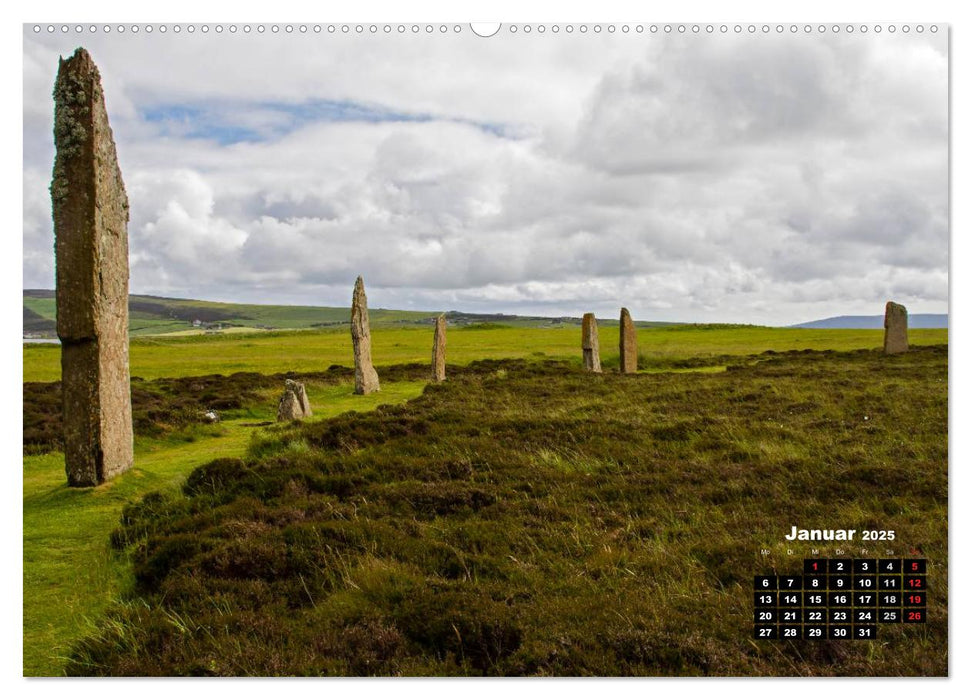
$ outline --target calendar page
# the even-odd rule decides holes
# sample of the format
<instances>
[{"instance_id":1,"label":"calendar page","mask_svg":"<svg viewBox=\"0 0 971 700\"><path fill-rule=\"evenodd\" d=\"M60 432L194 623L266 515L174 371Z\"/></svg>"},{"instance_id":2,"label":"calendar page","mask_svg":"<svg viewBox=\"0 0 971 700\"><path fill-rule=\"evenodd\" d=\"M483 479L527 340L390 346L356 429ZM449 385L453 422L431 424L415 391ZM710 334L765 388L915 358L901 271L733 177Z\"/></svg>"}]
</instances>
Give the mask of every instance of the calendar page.
<instances>
[{"instance_id":1,"label":"calendar page","mask_svg":"<svg viewBox=\"0 0 971 700\"><path fill-rule=\"evenodd\" d=\"M946 677L948 667L949 51L950 25L939 22L327 22L99 22L82 8L72 20L23 24L23 672L24 676L247 677Z\"/></svg>"}]
</instances>

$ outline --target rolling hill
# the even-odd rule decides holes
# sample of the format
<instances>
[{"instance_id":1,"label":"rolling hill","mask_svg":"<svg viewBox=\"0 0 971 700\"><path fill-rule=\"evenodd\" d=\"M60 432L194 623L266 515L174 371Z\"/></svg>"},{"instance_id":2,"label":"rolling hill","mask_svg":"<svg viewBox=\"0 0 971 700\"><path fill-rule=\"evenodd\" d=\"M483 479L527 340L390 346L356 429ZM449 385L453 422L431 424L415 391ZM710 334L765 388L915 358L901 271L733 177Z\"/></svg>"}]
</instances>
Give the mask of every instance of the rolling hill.
<instances>
[{"instance_id":1,"label":"rolling hill","mask_svg":"<svg viewBox=\"0 0 971 700\"><path fill-rule=\"evenodd\" d=\"M170 298L147 295L131 295L129 299L129 322L131 335L152 335L245 329L263 330L308 329L347 325L349 319L349 307L323 307L241 304ZM35 337L55 337L56 304L53 290L33 290L23 291L24 323L24 335ZM373 326L390 326L431 323L436 313L429 311L395 311L383 309L370 309L370 316Z\"/></svg>"},{"instance_id":2,"label":"rolling hill","mask_svg":"<svg viewBox=\"0 0 971 700\"><path fill-rule=\"evenodd\" d=\"M795 325L790 327L797 328L824 329L883 329L883 316L879 315L865 316L852 316L846 315L826 318ZM948 314L908 314L908 328L948 328Z\"/></svg>"},{"instance_id":3,"label":"rolling hill","mask_svg":"<svg viewBox=\"0 0 971 700\"><path fill-rule=\"evenodd\" d=\"M265 305L228 303L132 294L129 299L129 323L131 336L219 332L337 328L349 326L350 307ZM552 317L465 313L460 311L446 311L446 316L450 325L461 326L551 328L580 326L580 317ZM24 338L56 338L56 306L54 290L29 289L23 291L24 323ZM441 311L408 311L371 308L369 314L371 325L378 328L418 326L430 325ZM679 325L671 323L640 321L634 325L646 327ZM602 326L618 326L617 319L597 319Z\"/></svg>"}]
</instances>

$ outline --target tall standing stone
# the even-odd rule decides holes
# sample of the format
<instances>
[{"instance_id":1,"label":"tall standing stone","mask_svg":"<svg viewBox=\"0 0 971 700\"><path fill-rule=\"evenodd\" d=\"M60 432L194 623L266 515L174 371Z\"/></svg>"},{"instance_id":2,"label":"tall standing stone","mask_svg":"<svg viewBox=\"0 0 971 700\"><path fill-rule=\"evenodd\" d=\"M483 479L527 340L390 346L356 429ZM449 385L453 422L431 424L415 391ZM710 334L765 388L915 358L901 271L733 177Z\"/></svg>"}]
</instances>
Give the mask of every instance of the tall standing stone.
<instances>
[{"instance_id":1,"label":"tall standing stone","mask_svg":"<svg viewBox=\"0 0 971 700\"><path fill-rule=\"evenodd\" d=\"M434 333L432 357L433 381L440 382L445 380L446 372L445 362L446 346L446 319L444 315L439 315L436 321Z\"/></svg>"},{"instance_id":2,"label":"tall standing stone","mask_svg":"<svg viewBox=\"0 0 971 700\"><path fill-rule=\"evenodd\" d=\"M594 313L585 313L582 320L582 345L584 368L588 371L598 373L602 372L599 349L598 327Z\"/></svg>"},{"instance_id":3,"label":"tall standing stone","mask_svg":"<svg viewBox=\"0 0 971 700\"><path fill-rule=\"evenodd\" d=\"M51 190L55 239L57 330L61 345L63 426L66 470L69 486L95 486L132 467L133 445L128 336L128 282L129 278L127 230L129 207L106 110L99 72L88 52L79 47L71 58L60 61L53 95L55 104L54 133L56 151Z\"/></svg>"},{"instance_id":4,"label":"tall standing stone","mask_svg":"<svg viewBox=\"0 0 971 700\"><path fill-rule=\"evenodd\" d=\"M906 307L888 300L886 305L884 323L885 332L884 337L884 353L889 354L896 354L908 351L908 317Z\"/></svg>"},{"instance_id":5,"label":"tall standing stone","mask_svg":"<svg viewBox=\"0 0 971 700\"><path fill-rule=\"evenodd\" d=\"M635 328L629 312L627 308L622 308L620 318L620 371L623 373L636 373L638 360L637 355L637 341Z\"/></svg>"},{"instance_id":6,"label":"tall standing stone","mask_svg":"<svg viewBox=\"0 0 971 700\"><path fill-rule=\"evenodd\" d=\"M359 275L355 283L352 301L351 318L351 332L353 345L355 368L355 394L368 394L380 390L378 376L372 364L371 355L371 344L367 303L363 280Z\"/></svg>"}]
</instances>

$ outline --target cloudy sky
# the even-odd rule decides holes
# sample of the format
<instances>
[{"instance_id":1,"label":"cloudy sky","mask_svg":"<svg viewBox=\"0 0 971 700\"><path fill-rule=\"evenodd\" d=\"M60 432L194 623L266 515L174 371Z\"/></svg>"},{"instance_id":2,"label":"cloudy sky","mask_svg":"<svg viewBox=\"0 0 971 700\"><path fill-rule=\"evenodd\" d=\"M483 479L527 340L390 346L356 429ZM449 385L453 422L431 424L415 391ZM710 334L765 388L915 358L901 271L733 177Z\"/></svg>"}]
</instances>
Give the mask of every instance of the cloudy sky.
<instances>
[{"instance_id":1,"label":"cloudy sky","mask_svg":"<svg viewBox=\"0 0 971 700\"><path fill-rule=\"evenodd\" d=\"M24 287L53 288L54 258L48 187L53 160L51 92L59 58L83 44L99 65L130 203L131 291L142 293L231 301L347 306L355 276L364 274L371 306L432 310L613 316L625 305L637 319L788 324L839 314L878 314L891 297L918 312L948 312L948 63L946 31L900 32L781 33L674 33L600 32L503 31L489 39L454 31L369 33L287 32L188 32L34 33L30 24L24 31Z\"/></svg>"}]
</instances>

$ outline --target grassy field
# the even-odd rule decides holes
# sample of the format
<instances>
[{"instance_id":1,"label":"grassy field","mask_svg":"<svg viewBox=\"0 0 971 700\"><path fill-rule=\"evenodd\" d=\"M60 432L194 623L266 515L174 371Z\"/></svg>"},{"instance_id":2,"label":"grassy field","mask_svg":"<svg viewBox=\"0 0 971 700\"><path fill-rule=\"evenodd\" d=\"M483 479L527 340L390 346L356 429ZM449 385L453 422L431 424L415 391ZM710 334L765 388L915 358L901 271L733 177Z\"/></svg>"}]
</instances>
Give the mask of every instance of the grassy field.
<instances>
[{"instance_id":1,"label":"grassy field","mask_svg":"<svg viewBox=\"0 0 971 700\"><path fill-rule=\"evenodd\" d=\"M24 457L24 674L98 673L711 674L851 675L946 674L947 345L891 358L863 350L880 346L881 332L751 328L717 329L675 327L639 330L642 375L615 376L617 329L601 328L605 376L580 374L577 329L449 329L450 382L399 408L337 416L412 399L422 392L432 333L422 329L375 329L374 354L382 374L381 395L351 396L347 370L324 371L332 364L350 365L350 334L322 331L219 337L133 339L131 347L136 426L136 469L99 488L72 490L64 485L63 456L50 450L43 416L57 411L58 385L25 385L25 430L41 425L35 453ZM897 527L902 545L919 546L934 564L931 624L919 629L883 628L876 644L767 645L750 642L750 570L793 569L777 546L795 519L812 524L821 517L849 526ZM286 430L260 424L273 419L281 377L200 377L235 372L304 372L315 414L312 425ZM24 345L24 381L55 381L59 375L58 346ZM191 421L210 395L228 401L221 424L207 427ZM914 346L947 344L947 330L910 331ZM814 350L781 356L757 353ZM389 367L419 361L424 367Z\"/></svg>"},{"instance_id":2,"label":"grassy field","mask_svg":"<svg viewBox=\"0 0 971 700\"><path fill-rule=\"evenodd\" d=\"M263 433L240 459L216 459L192 473L180 494L155 494L127 508L111 541L133 559L134 587L70 656L68 673L120 675L947 675L947 347L937 346L890 358L877 351L791 353L768 356L717 373L590 376L566 362L486 361L404 405ZM874 642L753 642L752 573L799 571L808 547L789 556L783 538L793 525L833 524L861 529L894 528L899 557L914 549L927 557L931 593L926 626L882 625Z\"/></svg>"},{"instance_id":3,"label":"grassy field","mask_svg":"<svg viewBox=\"0 0 971 700\"><path fill-rule=\"evenodd\" d=\"M107 535L117 526L123 507L151 491L174 493L193 469L217 457L241 457L258 428L253 424L274 419L276 392L266 391L248 408L226 414L226 419L216 426L195 426L166 435L162 439L139 436L136 440L135 468L109 483L91 489L71 489L66 486L63 455L60 451L23 457L24 546L24 675L62 675L66 658L74 642L91 631L111 601L131 586L131 570L128 556L111 551ZM362 397L352 395L352 384L306 385L318 421L351 410L369 410L380 404L397 403L418 395L424 382L387 383L380 394Z\"/></svg>"},{"instance_id":4,"label":"grassy field","mask_svg":"<svg viewBox=\"0 0 971 700\"><path fill-rule=\"evenodd\" d=\"M132 376L148 379L249 371L267 374L282 372L312 372L324 370L332 364L351 365L352 353L350 334L346 330L267 333L251 335L134 338L131 342L130 360ZM639 351L645 368L679 359L745 355L769 350L782 351L799 349L844 350L882 347L882 330L825 330L754 327L706 329L684 326L638 329ZM462 365L477 359L580 357L580 331L576 329L494 328L457 328L448 330L448 362ZM375 329L372 334L374 364L379 366L430 360L433 330L429 328ZM24 381L45 382L58 380L60 373L60 348L50 344L23 344ZM603 327L600 331L601 355L607 366L618 361L619 328ZM947 329L910 330L910 343L918 345L947 343Z\"/></svg>"}]
</instances>

